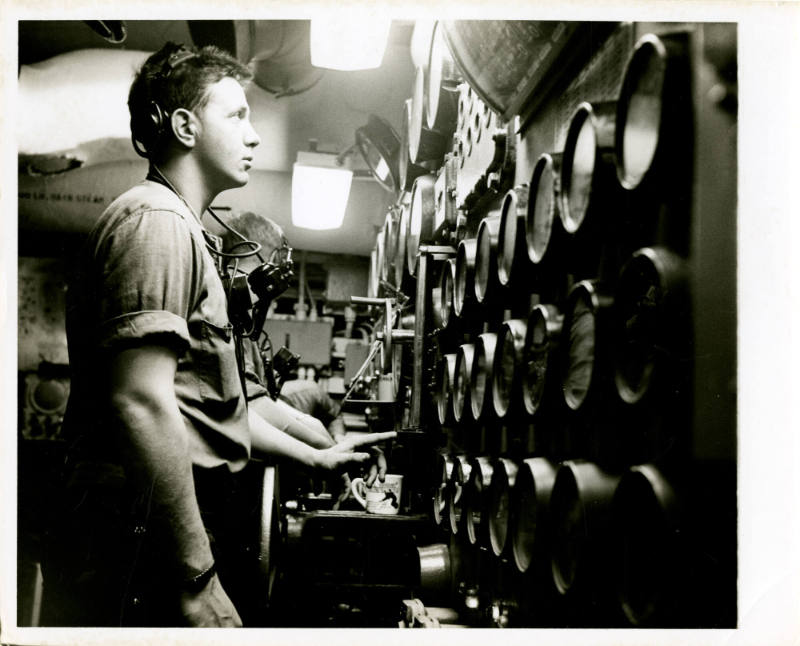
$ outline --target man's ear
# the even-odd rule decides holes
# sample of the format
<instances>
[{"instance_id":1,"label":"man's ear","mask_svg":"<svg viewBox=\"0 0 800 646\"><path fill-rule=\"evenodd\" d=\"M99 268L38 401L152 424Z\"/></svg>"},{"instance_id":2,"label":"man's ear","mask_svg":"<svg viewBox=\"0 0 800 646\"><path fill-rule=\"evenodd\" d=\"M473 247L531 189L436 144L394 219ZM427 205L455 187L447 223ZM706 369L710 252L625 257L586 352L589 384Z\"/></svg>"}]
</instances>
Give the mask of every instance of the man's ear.
<instances>
[{"instance_id":1,"label":"man's ear","mask_svg":"<svg viewBox=\"0 0 800 646\"><path fill-rule=\"evenodd\" d=\"M170 124L175 137L178 141L188 148L194 148L196 141L196 137L199 125L193 113L186 109L180 108L173 111L170 116Z\"/></svg>"}]
</instances>

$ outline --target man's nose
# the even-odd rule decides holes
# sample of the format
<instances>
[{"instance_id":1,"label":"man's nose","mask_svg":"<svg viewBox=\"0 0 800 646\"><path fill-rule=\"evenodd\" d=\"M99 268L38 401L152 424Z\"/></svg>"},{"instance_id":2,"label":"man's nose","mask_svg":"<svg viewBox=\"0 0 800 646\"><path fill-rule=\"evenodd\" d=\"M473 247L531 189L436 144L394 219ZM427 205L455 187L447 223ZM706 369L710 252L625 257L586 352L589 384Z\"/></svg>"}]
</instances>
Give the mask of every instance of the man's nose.
<instances>
[{"instance_id":1,"label":"man's nose","mask_svg":"<svg viewBox=\"0 0 800 646\"><path fill-rule=\"evenodd\" d=\"M248 120L248 128L246 133L245 142L248 147L255 147L259 145L261 140L257 132Z\"/></svg>"}]
</instances>

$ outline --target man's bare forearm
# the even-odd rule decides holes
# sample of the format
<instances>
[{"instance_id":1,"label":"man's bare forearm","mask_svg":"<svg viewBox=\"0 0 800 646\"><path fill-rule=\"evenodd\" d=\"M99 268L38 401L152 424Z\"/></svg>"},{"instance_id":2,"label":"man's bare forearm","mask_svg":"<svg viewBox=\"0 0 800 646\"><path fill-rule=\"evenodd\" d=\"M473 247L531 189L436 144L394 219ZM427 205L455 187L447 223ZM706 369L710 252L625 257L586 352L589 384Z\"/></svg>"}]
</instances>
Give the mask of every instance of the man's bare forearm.
<instances>
[{"instance_id":1,"label":"man's bare forearm","mask_svg":"<svg viewBox=\"0 0 800 646\"><path fill-rule=\"evenodd\" d=\"M177 576L190 578L209 567L214 561L200 513L195 493L187 433L174 391L174 379L177 362L175 354L168 349L157 346L146 346L123 351L111 359L110 370L110 401L125 447L126 466L137 483L137 490L150 496L151 525L165 539L164 552L173 556Z\"/></svg>"},{"instance_id":2,"label":"man's bare forearm","mask_svg":"<svg viewBox=\"0 0 800 646\"><path fill-rule=\"evenodd\" d=\"M177 405L171 410L153 402L140 401L125 395L117 395L115 399L115 409L124 437L130 449L128 465L144 491L151 490L151 513L158 526L158 531L173 544L164 546L168 552L175 553L175 563L179 576L189 578L209 567L214 562L209 542L200 514L196 498L186 433Z\"/></svg>"}]
</instances>

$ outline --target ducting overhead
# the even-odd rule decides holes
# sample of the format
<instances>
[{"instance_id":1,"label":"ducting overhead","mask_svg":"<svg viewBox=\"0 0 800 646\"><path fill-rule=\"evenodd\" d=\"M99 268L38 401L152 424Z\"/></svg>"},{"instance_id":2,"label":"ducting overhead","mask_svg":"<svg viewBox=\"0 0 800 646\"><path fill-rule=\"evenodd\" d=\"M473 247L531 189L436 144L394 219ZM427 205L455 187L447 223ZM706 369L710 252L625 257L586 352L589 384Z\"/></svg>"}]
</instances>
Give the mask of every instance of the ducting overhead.
<instances>
[{"instance_id":1,"label":"ducting overhead","mask_svg":"<svg viewBox=\"0 0 800 646\"><path fill-rule=\"evenodd\" d=\"M325 70L311 66L310 49L310 20L290 20L268 21L240 20L219 22L189 21L189 27L195 44L199 46L217 45L231 52L242 62L253 66L255 84L277 97L298 94L313 87L325 74Z\"/></svg>"}]
</instances>

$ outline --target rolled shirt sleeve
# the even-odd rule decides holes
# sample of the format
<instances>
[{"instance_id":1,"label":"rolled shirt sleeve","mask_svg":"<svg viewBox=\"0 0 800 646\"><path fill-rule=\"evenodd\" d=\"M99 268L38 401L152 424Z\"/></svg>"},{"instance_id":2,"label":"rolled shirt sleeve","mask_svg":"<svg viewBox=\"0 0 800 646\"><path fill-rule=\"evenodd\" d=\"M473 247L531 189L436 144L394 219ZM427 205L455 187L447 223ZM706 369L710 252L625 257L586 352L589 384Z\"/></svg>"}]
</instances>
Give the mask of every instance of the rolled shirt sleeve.
<instances>
[{"instance_id":1,"label":"rolled shirt sleeve","mask_svg":"<svg viewBox=\"0 0 800 646\"><path fill-rule=\"evenodd\" d=\"M196 264L197 249L185 220L168 211L151 210L132 215L117 225L113 233L104 241L101 253L105 261L100 274L97 343L99 348L109 350L126 343L158 336L158 342L172 345L181 355L189 347L190 339L187 323L192 303L197 296L196 271L191 271Z\"/></svg>"}]
</instances>

